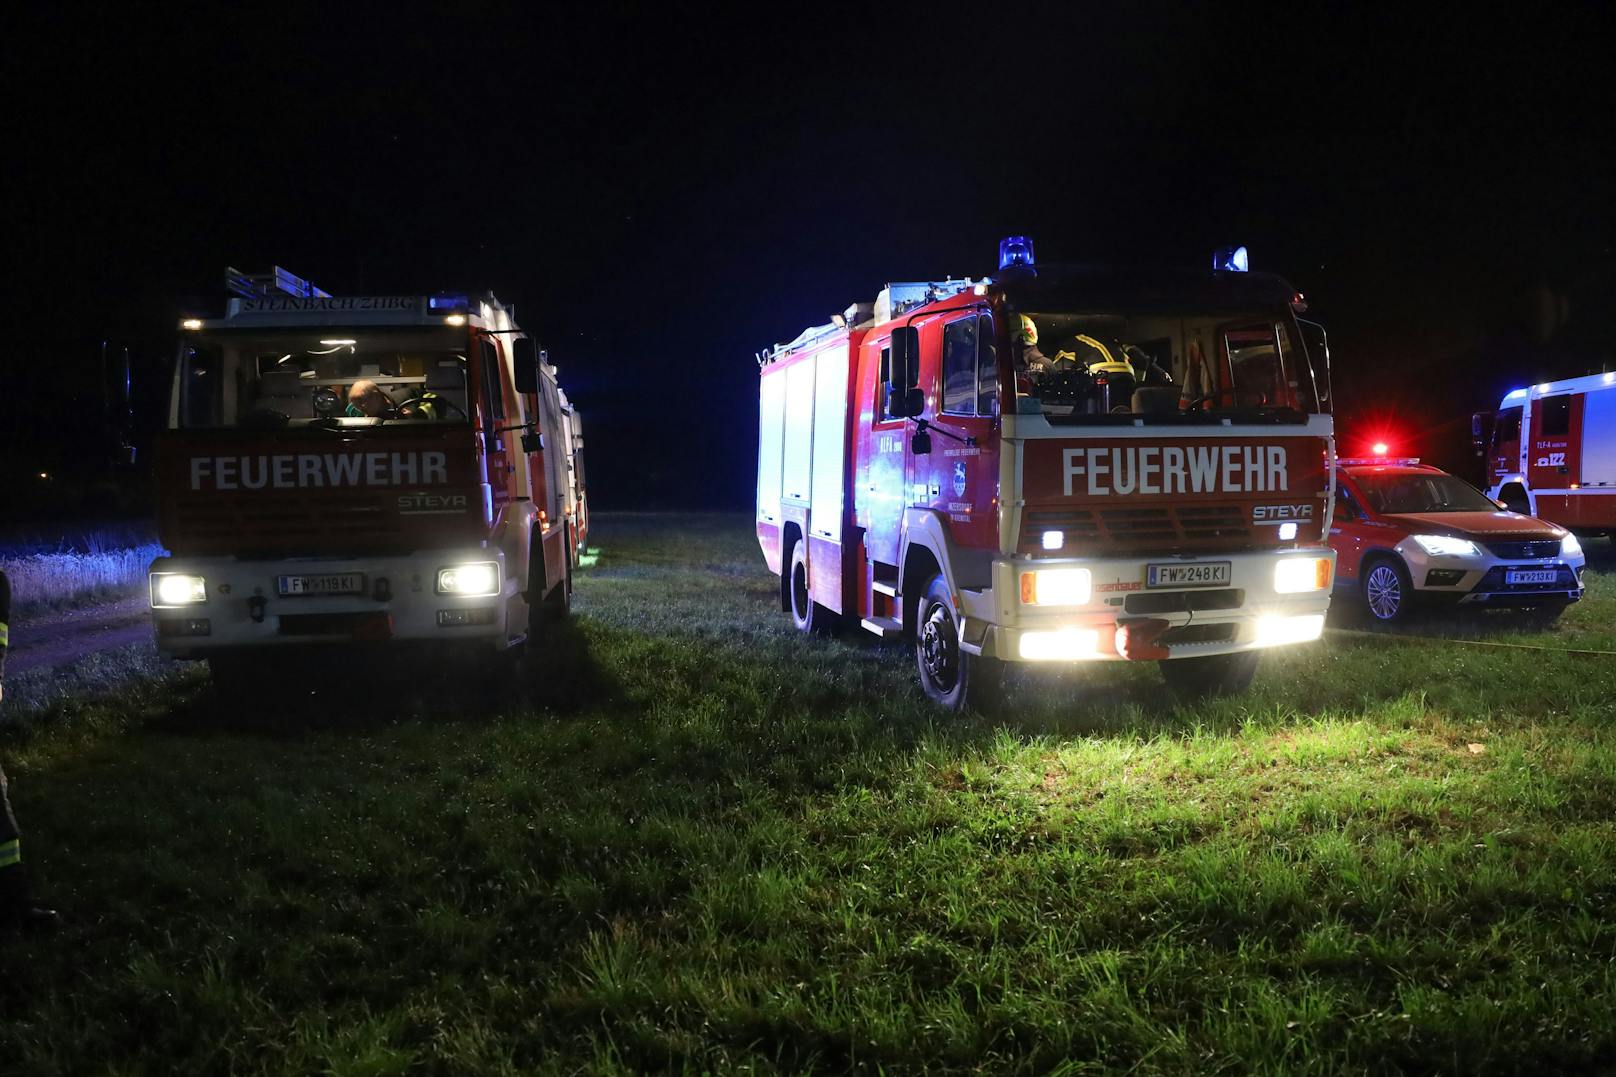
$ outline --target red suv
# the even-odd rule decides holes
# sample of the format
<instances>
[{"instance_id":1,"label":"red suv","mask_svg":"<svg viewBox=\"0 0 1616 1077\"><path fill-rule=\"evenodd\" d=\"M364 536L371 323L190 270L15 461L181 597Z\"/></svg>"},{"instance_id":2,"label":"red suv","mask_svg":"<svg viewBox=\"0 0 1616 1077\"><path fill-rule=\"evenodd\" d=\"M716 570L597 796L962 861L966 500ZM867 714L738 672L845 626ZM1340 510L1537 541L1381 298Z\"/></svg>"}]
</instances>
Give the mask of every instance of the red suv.
<instances>
[{"instance_id":1,"label":"red suv","mask_svg":"<svg viewBox=\"0 0 1616 1077\"><path fill-rule=\"evenodd\" d=\"M1336 588L1357 592L1375 621L1390 623L1406 619L1420 600L1486 607L1534 607L1552 616L1582 597L1585 559L1575 536L1557 525L1506 510L1464 480L1413 459L1338 459L1337 492L1330 542L1337 555Z\"/></svg>"}]
</instances>

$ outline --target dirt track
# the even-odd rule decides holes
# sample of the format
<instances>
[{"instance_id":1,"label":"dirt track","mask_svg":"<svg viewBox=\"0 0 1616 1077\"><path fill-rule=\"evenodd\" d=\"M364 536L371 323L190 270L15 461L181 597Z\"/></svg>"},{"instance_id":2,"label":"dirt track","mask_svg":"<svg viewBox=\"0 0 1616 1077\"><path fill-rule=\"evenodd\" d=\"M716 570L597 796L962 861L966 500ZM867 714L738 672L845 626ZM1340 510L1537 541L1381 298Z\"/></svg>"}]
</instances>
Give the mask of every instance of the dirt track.
<instances>
[{"instance_id":1,"label":"dirt track","mask_svg":"<svg viewBox=\"0 0 1616 1077\"><path fill-rule=\"evenodd\" d=\"M7 663L7 673L16 673L31 669L69 665L91 653L141 642L151 638L148 600L143 596L135 596L116 603L33 616L15 617L11 625L11 645Z\"/></svg>"}]
</instances>

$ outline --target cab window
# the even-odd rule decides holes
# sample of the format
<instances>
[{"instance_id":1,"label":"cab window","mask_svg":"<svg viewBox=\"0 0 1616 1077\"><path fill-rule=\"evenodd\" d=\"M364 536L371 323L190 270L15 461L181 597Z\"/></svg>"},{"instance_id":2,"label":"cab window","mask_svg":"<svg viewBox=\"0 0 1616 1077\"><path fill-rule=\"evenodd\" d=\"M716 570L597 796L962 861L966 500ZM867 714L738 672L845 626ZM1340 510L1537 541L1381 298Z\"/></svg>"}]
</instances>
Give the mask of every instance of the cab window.
<instances>
[{"instance_id":1,"label":"cab window","mask_svg":"<svg viewBox=\"0 0 1616 1077\"><path fill-rule=\"evenodd\" d=\"M889 393L891 354L890 344L881 348L877 383L875 387L875 405L873 421L877 423L884 422L892 419L889 409Z\"/></svg>"},{"instance_id":2,"label":"cab window","mask_svg":"<svg viewBox=\"0 0 1616 1077\"><path fill-rule=\"evenodd\" d=\"M1565 436L1569 434L1571 395L1562 395L1541 400L1542 411L1539 429L1541 435L1547 437Z\"/></svg>"},{"instance_id":3,"label":"cab window","mask_svg":"<svg viewBox=\"0 0 1616 1077\"><path fill-rule=\"evenodd\" d=\"M991 317L985 315L978 318L977 343L977 391L976 414L982 416L994 416L998 414L997 403L998 388L996 351Z\"/></svg>"},{"instance_id":4,"label":"cab window","mask_svg":"<svg viewBox=\"0 0 1616 1077\"><path fill-rule=\"evenodd\" d=\"M492 341L485 339L480 342L481 369L480 373L482 402L488 423L484 433L489 450L493 451L500 439L498 430L504 426L506 413L502 382L497 351Z\"/></svg>"},{"instance_id":5,"label":"cab window","mask_svg":"<svg viewBox=\"0 0 1616 1077\"><path fill-rule=\"evenodd\" d=\"M951 322L943 328L943 411L952 415L975 415L979 392L977 362L977 340L978 320L973 316Z\"/></svg>"},{"instance_id":6,"label":"cab window","mask_svg":"<svg viewBox=\"0 0 1616 1077\"><path fill-rule=\"evenodd\" d=\"M1496 450L1518 451L1522 410L1519 406L1503 410L1499 413L1494 432L1494 446Z\"/></svg>"}]
</instances>

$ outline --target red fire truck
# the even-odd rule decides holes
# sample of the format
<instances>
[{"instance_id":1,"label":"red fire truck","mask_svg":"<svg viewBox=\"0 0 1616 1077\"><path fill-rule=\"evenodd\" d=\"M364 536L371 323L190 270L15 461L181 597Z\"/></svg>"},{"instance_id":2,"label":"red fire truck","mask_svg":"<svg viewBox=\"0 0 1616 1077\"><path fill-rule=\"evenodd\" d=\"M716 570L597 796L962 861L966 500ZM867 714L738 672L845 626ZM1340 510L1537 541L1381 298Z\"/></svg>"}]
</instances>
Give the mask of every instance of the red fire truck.
<instances>
[{"instance_id":1,"label":"red fire truck","mask_svg":"<svg viewBox=\"0 0 1616 1077\"><path fill-rule=\"evenodd\" d=\"M1547 520L1585 534L1616 531L1616 371L1519 388L1505 395L1497 412L1478 412L1473 418L1473 440L1477 453L1485 459L1484 489L1514 512Z\"/></svg>"},{"instance_id":2,"label":"red fire truck","mask_svg":"<svg viewBox=\"0 0 1616 1077\"><path fill-rule=\"evenodd\" d=\"M223 318L186 318L175 370L168 427L157 444L160 536L170 554L151 565L150 598L159 651L176 658L208 658L216 677L244 671L260 648L363 641L465 643L475 651L495 651L523 641L536 618L566 614L574 549L568 510L576 441L568 435L554 369L493 295L335 297L278 268L263 277L229 272L233 297Z\"/></svg>"},{"instance_id":3,"label":"red fire truck","mask_svg":"<svg viewBox=\"0 0 1616 1077\"><path fill-rule=\"evenodd\" d=\"M846 618L879 636L910 638L925 694L948 708L990 695L999 663L1158 659L1169 686L1181 696L1236 691L1250 682L1261 649L1315 639L1322 631L1335 562L1326 540L1333 490L1333 440L1324 331L1296 318L1303 297L1277 276L1244 271L1245 249L1218 254L1213 271L1130 272L1036 266L1025 238L1002 243L998 279L889 284L876 298L759 355L761 371L757 533L784 608L804 631L827 631Z\"/></svg>"}]
</instances>

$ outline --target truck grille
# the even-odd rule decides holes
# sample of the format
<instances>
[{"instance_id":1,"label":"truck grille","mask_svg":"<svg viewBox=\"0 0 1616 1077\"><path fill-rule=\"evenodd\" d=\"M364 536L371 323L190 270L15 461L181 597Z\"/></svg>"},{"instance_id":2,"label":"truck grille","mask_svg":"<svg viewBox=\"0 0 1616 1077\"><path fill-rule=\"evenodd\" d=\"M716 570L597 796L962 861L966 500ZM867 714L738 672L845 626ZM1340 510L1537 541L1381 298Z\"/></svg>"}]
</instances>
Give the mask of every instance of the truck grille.
<instances>
[{"instance_id":1,"label":"truck grille","mask_svg":"<svg viewBox=\"0 0 1616 1077\"><path fill-rule=\"evenodd\" d=\"M372 549L404 535L400 519L378 494L349 493L340 499L299 494L262 494L249 498L191 497L176 500L171 520L175 534L183 536L187 549L243 553L254 547L281 551L305 547L332 554L346 549Z\"/></svg>"},{"instance_id":2,"label":"truck grille","mask_svg":"<svg viewBox=\"0 0 1616 1077\"><path fill-rule=\"evenodd\" d=\"M1253 544L1245 507L1237 505L1184 505L1173 507L1127 507L1069 510L1028 510L1024 515L1021 549L1031 552L1041 551L1041 534L1047 530L1062 530L1066 537L1065 552L1092 553L1193 550L1197 552L1246 548Z\"/></svg>"}]
</instances>

